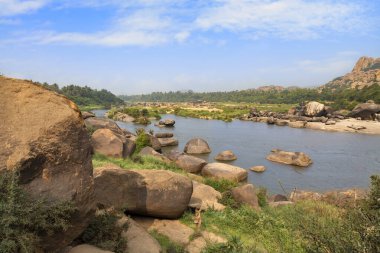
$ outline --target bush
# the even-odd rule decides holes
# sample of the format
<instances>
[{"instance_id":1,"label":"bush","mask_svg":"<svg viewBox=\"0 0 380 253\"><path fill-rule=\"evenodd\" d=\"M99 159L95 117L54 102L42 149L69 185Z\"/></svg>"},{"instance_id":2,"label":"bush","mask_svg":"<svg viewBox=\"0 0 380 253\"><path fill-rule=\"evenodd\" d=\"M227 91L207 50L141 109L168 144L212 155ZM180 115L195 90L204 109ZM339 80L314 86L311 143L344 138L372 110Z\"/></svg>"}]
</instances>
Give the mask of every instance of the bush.
<instances>
[{"instance_id":1,"label":"bush","mask_svg":"<svg viewBox=\"0 0 380 253\"><path fill-rule=\"evenodd\" d=\"M236 182L229 180L224 179L218 180L217 180L210 178L205 178L204 181L205 184L210 186L214 188L216 190L222 193L230 190L238 185Z\"/></svg>"},{"instance_id":2,"label":"bush","mask_svg":"<svg viewBox=\"0 0 380 253\"><path fill-rule=\"evenodd\" d=\"M136 141L136 145L135 154L138 154L143 148L148 146L150 145L150 141L149 137L146 133L144 129L140 128L136 130L137 136Z\"/></svg>"},{"instance_id":3,"label":"bush","mask_svg":"<svg viewBox=\"0 0 380 253\"><path fill-rule=\"evenodd\" d=\"M102 249L112 251L116 253L121 253L125 252L127 245L126 239L122 237L122 231L128 229L128 223L126 223L122 226L118 226L116 223L119 218L114 214L110 212L103 212L96 215L94 219L83 233L80 239L82 242L96 246Z\"/></svg>"},{"instance_id":4,"label":"bush","mask_svg":"<svg viewBox=\"0 0 380 253\"><path fill-rule=\"evenodd\" d=\"M67 229L69 225L69 220L75 211L71 203L67 202L51 203L45 200L35 200L24 191L18 184L18 174L13 172L4 172L0 174L0 253L18 252L24 253L37 251L42 237L56 233Z\"/></svg>"}]
</instances>

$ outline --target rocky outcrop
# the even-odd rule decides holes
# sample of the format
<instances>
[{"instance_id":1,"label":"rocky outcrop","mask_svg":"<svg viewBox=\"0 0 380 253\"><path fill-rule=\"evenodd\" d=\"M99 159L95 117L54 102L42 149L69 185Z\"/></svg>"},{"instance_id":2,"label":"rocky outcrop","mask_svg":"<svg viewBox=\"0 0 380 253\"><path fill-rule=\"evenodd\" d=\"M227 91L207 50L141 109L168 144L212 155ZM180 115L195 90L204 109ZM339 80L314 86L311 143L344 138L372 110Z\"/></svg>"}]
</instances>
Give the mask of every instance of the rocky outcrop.
<instances>
[{"instance_id":1,"label":"rocky outcrop","mask_svg":"<svg viewBox=\"0 0 380 253\"><path fill-rule=\"evenodd\" d=\"M192 139L186 143L184 150L185 153L192 154L206 154L211 152L211 150L207 142L204 140L200 138L194 138L196 139Z\"/></svg>"},{"instance_id":2,"label":"rocky outcrop","mask_svg":"<svg viewBox=\"0 0 380 253\"><path fill-rule=\"evenodd\" d=\"M315 101L314 101L307 103L304 108L304 114L305 116L314 117L318 117L322 116L326 114L325 109L325 105Z\"/></svg>"},{"instance_id":3,"label":"rocky outcrop","mask_svg":"<svg viewBox=\"0 0 380 253\"><path fill-rule=\"evenodd\" d=\"M302 152L290 152L277 149L275 149L271 151L271 153L265 158L273 162L281 163L285 164L298 166L302 167L306 167L310 165L312 162L311 158L309 156Z\"/></svg>"},{"instance_id":4,"label":"rocky outcrop","mask_svg":"<svg viewBox=\"0 0 380 253\"><path fill-rule=\"evenodd\" d=\"M380 104L370 103L364 103L356 106L348 115L349 117L360 118L363 120L376 120L376 114L379 113L380 113Z\"/></svg>"},{"instance_id":5,"label":"rocky outcrop","mask_svg":"<svg viewBox=\"0 0 380 253\"><path fill-rule=\"evenodd\" d=\"M193 191L192 181L188 178L172 172L163 170L125 170L115 166L108 166L97 168L94 174L95 186L95 196L98 206L105 208L112 207L116 209L122 209L131 214L133 214L172 219L180 217L187 208Z\"/></svg>"},{"instance_id":6,"label":"rocky outcrop","mask_svg":"<svg viewBox=\"0 0 380 253\"><path fill-rule=\"evenodd\" d=\"M193 181L193 193L189 203L189 207L198 209L203 210L211 209L219 211L226 209L224 208L226 207L218 202L222 197L221 193L217 191L213 188L210 186L200 183L196 181Z\"/></svg>"},{"instance_id":7,"label":"rocky outcrop","mask_svg":"<svg viewBox=\"0 0 380 253\"><path fill-rule=\"evenodd\" d=\"M236 187L231 190L232 197L233 197L235 201L241 204L245 204L255 209L260 209L258 202L258 199L256 193L255 187L251 184L247 184L240 186Z\"/></svg>"},{"instance_id":8,"label":"rocky outcrop","mask_svg":"<svg viewBox=\"0 0 380 253\"><path fill-rule=\"evenodd\" d=\"M325 89L323 88L335 90L346 89L363 89L364 87L368 87L374 85L380 85L380 58L361 57L356 64L353 70L349 73L341 77L336 78L320 88L321 89Z\"/></svg>"},{"instance_id":9,"label":"rocky outcrop","mask_svg":"<svg viewBox=\"0 0 380 253\"><path fill-rule=\"evenodd\" d=\"M90 140L80 112L76 105L65 97L57 94L31 82L8 78L0 76L0 116L2 120L0 128L0 172L7 170L14 171L19 171L20 183L31 196L36 199L42 198L52 202L63 201L70 201L77 210L75 214L69 222L69 228L63 232L48 236L41 241L41 246L48 252L65 247L85 229L93 212L93 184Z\"/></svg>"},{"instance_id":10,"label":"rocky outcrop","mask_svg":"<svg viewBox=\"0 0 380 253\"><path fill-rule=\"evenodd\" d=\"M154 136L147 133L146 134L146 135L149 140L149 146L153 148L155 150L161 152L161 146L162 148L160 141Z\"/></svg>"},{"instance_id":11,"label":"rocky outcrop","mask_svg":"<svg viewBox=\"0 0 380 253\"><path fill-rule=\"evenodd\" d=\"M215 160L220 161L232 161L237 159L236 155L230 150L225 150L227 151L223 151L218 154L215 158Z\"/></svg>"},{"instance_id":12,"label":"rocky outcrop","mask_svg":"<svg viewBox=\"0 0 380 253\"><path fill-rule=\"evenodd\" d=\"M157 138L170 138L174 136L174 134L172 133L156 133L155 136Z\"/></svg>"},{"instance_id":13,"label":"rocky outcrop","mask_svg":"<svg viewBox=\"0 0 380 253\"><path fill-rule=\"evenodd\" d=\"M94 131L98 129L102 129L104 128L109 129L115 133L116 134L120 135L124 135L126 133L112 120L104 118L90 117L85 120L86 127Z\"/></svg>"},{"instance_id":14,"label":"rocky outcrop","mask_svg":"<svg viewBox=\"0 0 380 253\"><path fill-rule=\"evenodd\" d=\"M95 117L95 114L91 112L84 111L80 112L82 113L82 118L85 119L93 117Z\"/></svg>"},{"instance_id":15,"label":"rocky outcrop","mask_svg":"<svg viewBox=\"0 0 380 253\"><path fill-rule=\"evenodd\" d=\"M183 155L178 156L176 160L175 161L176 165L187 172L192 173L197 173L201 172L202 168L208 163L204 160L193 156L183 154Z\"/></svg>"},{"instance_id":16,"label":"rocky outcrop","mask_svg":"<svg viewBox=\"0 0 380 253\"><path fill-rule=\"evenodd\" d=\"M217 179L224 179L233 181L238 182L243 181L247 178L248 174L246 170L245 169L227 164L221 163L210 163L205 166L202 170L202 175L206 177L209 177Z\"/></svg>"}]
</instances>

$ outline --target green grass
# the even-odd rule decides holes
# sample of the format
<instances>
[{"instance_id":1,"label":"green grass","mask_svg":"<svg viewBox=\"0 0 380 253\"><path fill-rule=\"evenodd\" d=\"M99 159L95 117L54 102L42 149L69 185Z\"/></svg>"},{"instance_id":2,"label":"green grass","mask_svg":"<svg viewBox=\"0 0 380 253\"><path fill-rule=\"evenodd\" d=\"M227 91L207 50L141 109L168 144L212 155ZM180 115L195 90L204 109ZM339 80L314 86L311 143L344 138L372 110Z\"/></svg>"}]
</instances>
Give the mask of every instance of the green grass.
<instances>
[{"instance_id":1,"label":"green grass","mask_svg":"<svg viewBox=\"0 0 380 253\"><path fill-rule=\"evenodd\" d=\"M108 157L100 154L95 154L92 160L94 168L100 167L104 166L108 164L114 164L119 166L125 169L146 169L167 170L182 174L185 174L185 172L173 163L167 163L157 158L150 156L136 156L133 160L129 158L125 159Z\"/></svg>"},{"instance_id":2,"label":"green grass","mask_svg":"<svg viewBox=\"0 0 380 253\"><path fill-rule=\"evenodd\" d=\"M103 106L105 105L85 105L81 106L78 106L81 111L85 111L98 110L106 108Z\"/></svg>"},{"instance_id":3,"label":"green grass","mask_svg":"<svg viewBox=\"0 0 380 253\"><path fill-rule=\"evenodd\" d=\"M167 236L160 234L156 231L153 231L149 233L158 241L162 248L162 252L165 253L185 253L185 251L184 247L170 240Z\"/></svg>"}]
</instances>

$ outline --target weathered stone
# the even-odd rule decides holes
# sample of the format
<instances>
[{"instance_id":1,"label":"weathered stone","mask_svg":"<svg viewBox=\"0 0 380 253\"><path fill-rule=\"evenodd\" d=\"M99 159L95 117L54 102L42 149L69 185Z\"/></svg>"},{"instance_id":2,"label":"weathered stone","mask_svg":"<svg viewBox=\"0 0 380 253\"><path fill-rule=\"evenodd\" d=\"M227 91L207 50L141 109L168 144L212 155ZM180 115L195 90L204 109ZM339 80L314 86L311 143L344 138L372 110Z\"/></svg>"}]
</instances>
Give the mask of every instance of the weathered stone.
<instances>
[{"instance_id":1,"label":"weathered stone","mask_svg":"<svg viewBox=\"0 0 380 253\"><path fill-rule=\"evenodd\" d=\"M173 127L175 124L175 120L171 119L167 119L159 121L159 125L160 125L168 127Z\"/></svg>"},{"instance_id":2,"label":"weathered stone","mask_svg":"<svg viewBox=\"0 0 380 253\"><path fill-rule=\"evenodd\" d=\"M258 199L256 193L255 187L251 184L247 184L240 186L236 187L231 190L232 196L237 202L242 204L246 204L253 208L258 209L260 209L258 202Z\"/></svg>"},{"instance_id":3,"label":"weathered stone","mask_svg":"<svg viewBox=\"0 0 380 253\"><path fill-rule=\"evenodd\" d=\"M269 201L274 202L284 201L288 201L288 198L285 196L280 194L276 194L276 195L271 196L269 200Z\"/></svg>"},{"instance_id":4,"label":"weathered stone","mask_svg":"<svg viewBox=\"0 0 380 253\"><path fill-rule=\"evenodd\" d=\"M63 201L70 201L77 210L75 216L70 220L68 230L44 237L40 246L47 252L62 249L70 243L86 228L93 212L93 184L90 140L78 107L64 96L59 95L29 81L7 78L0 75L0 116L2 120L0 127L0 172L7 171L19 171L19 182L33 199L45 199L52 202Z\"/></svg>"},{"instance_id":5,"label":"weathered stone","mask_svg":"<svg viewBox=\"0 0 380 253\"><path fill-rule=\"evenodd\" d=\"M85 120L86 127L94 130L106 128L111 130L112 131L116 134L121 135L123 136L124 134L123 130L117 125L115 121L108 119L104 118L90 117Z\"/></svg>"},{"instance_id":6,"label":"weathered stone","mask_svg":"<svg viewBox=\"0 0 380 253\"><path fill-rule=\"evenodd\" d=\"M266 167L264 166L253 166L255 167L251 167L250 170L256 172L260 173L265 171L266 169Z\"/></svg>"},{"instance_id":7,"label":"weathered stone","mask_svg":"<svg viewBox=\"0 0 380 253\"><path fill-rule=\"evenodd\" d=\"M99 129L94 132L91 138L92 145L95 153L99 153L108 156L118 158L123 158L123 147L124 149L123 139L110 130L111 129ZM125 139L124 137L124 141L126 141Z\"/></svg>"},{"instance_id":8,"label":"weathered stone","mask_svg":"<svg viewBox=\"0 0 380 253\"><path fill-rule=\"evenodd\" d=\"M325 115L325 105L318 102L313 101L306 104L304 110L304 115L306 116L313 117L317 117Z\"/></svg>"},{"instance_id":9,"label":"weathered stone","mask_svg":"<svg viewBox=\"0 0 380 253\"><path fill-rule=\"evenodd\" d=\"M228 164L220 163L211 163L202 168L202 175L204 176L213 178L218 179L225 179L238 182L245 180L247 178L248 174L246 170L239 167L233 166Z\"/></svg>"},{"instance_id":10,"label":"weathered stone","mask_svg":"<svg viewBox=\"0 0 380 253\"><path fill-rule=\"evenodd\" d=\"M380 104L368 103L364 103L356 106L348 115L350 117L356 118L359 117L363 120L375 120L375 115L376 113L380 113Z\"/></svg>"},{"instance_id":11,"label":"weathered stone","mask_svg":"<svg viewBox=\"0 0 380 253\"><path fill-rule=\"evenodd\" d=\"M93 112L82 111L81 114L82 114L82 118L85 119L93 117L95 117L95 114L91 113Z\"/></svg>"},{"instance_id":12,"label":"weathered stone","mask_svg":"<svg viewBox=\"0 0 380 253\"><path fill-rule=\"evenodd\" d=\"M288 127L289 126L293 128L305 128L307 123L307 121L291 121L288 123Z\"/></svg>"},{"instance_id":13,"label":"weathered stone","mask_svg":"<svg viewBox=\"0 0 380 253\"><path fill-rule=\"evenodd\" d=\"M285 164L298 166L302 167L306 167L310 165L312 162L311 158L309 156L302 152L293 152L283 151L278 149L274 149L266 158L271 161Z\"/></svg>"},{"instance_id":14,"label":"weathered stone","mask_svg":"<svg viewBox=\"0 0 380 253\"><path fill-rule=\"evenodd\" d=\"M184 150L185 153L192 154L204 154L212 152L208 144L205 140L198 138L194 138L196 139L192 139L186 143Z\"/></svg>"},{"instance_id":15,"label":"weathered stone","mask_svg":"<svg viewBox=\"0 0 380 253\"><path fill-rule=\"evenodd\" d=\"M133 117L127 114L119 112L117 112L113 117L114 120L124 122L131 123L129 122L134 122L136 119Z\"/></svg>"},{"instance_id":16,"label":"weathered stone","mask_svg":"<svg viewBox=\"0 0 380 253\"><path fill-rule=\"evenodd\" d=\"M103 250L94 246L86 244L83 244L76 246L69 250L67 253L113 253L110 251Z\"/></svg>"},{"instance_id":17,"label":"weathered stone","mask_svg":"<svg viewBox=\"0 0 380 253\"><path fill-rule=\"evenodd\" d=\"M160 143L162 147L171 146L178 146L178 140L174 138L170 137L171 138L158 138L158 140Z\"/></svg>"},{"instance_id":18,"label":"weathered stone","mask_svg":"<svg viewBox=\"0 0 380 253\"><path fill-rule=\"evenodd\" d=\"M170 138L174 136L174 134L172 133L156 133L155 136L157 138Z\"/></svg>"},{"instance_id":19,"label":"weathered stone","mask_svg":"<svg viewBox=\"0 0 380 253\"><path fill-rule=\"evenodd\" d=\"M230 150L225 150L227 151L223 151L218 154L215 158L215 160L222 161L232 161L237 159L236 155Z\"/></svg>"},{"instance_id":20,"label":"weathered stone","mask_svg":"<svg viewBox=\"0 0 380 253\"><path fill-rule=\"evenodd\" d=\"M127 240L127 251L125 252L132 253L161 253L162 251L161 247L157 240L150 235L146 230L133 220L130 217L128 220L128 230L123 235Z\"/></svg>"},{"instance_id":21,"label":"weathered stone","mask_svg":"<svg viewBox=\"0 0 380 253\"><path fill-rule=\"evenodd\" d=\"M288 121L287 120L277 119L276 118L275 123L277 126L287 126L288 125Z\"/></svg>"},{"instance_id":22,"label":"weathered stone","mask_svg":"<svg viewBox=\"0 0 380 253\"><path fill-rule=\"evenodd\" d=\"M208 163L204 160L193 156L187 155L179 155L175 162L177 166L186 171L190 173L197 173L201 172L202 168Z\"/></svg>"},{"instance_id":23,"label":"weathered stone","mask_svg":"<svg viewBox=\"0 0 380 253\"><path fill-rule=\"evenodd\" d=\"M149 140L149 146L153 148L153 149L157 151L161 151L161 144L159 140L154 136L147 133L146 134L146 135Z\"/></svg>"},{"instance_id":24,"label":"weathered stone","mask_svg":"<svg viewBox=\"0 0 380 253\"><path fill-rule=\"evenodd\" d=\"M139 153L140 156L152 156L161 160L167 163L169 163L171 162L168 158L154 150L152 147L144 147Z\"/></svg>"},{"instance_id":25,"label":"weathered stone","mask_svg":"<svg viewBox=\"0 0 380 253\"><path fill-rule=\"evenodd\" d=\"M211 209L219 211L226 209L224 208L226 207L218 202L222 197L221 193L217 191L213 188L210 186L200 183L196 181L193 181L193 192L189 203L189 207L193 208L197 208L203 210Z\"/></svg>"},{"instance_id":26,"label":"weathered stone","mask_svg":"<svg viewBox=\"0 0 380 253\"><path fill-rule=\"evenodd\" d=\"M183 155L184 153L177 150L172 150L164 155L166 156L166 157L172 161L176 161L177 160L179 156Z\"/></svg>"},{"instance_id":27,"label":"weathered stone","mask_svg":"<svg viewBox=\"0 0 380 253\"><path fill-rule=\"evenodd\" d=\"M187 208L189 202L193 191L192 181L186 177L169 171L161 170L125 170L112 165L107 167L97 168L95 171L95 193L96 201L99 206L107 208L112 206L116 209L122 209L129 213L134 214L165 218L179 218Z\"/></svg>"}]
</instances>

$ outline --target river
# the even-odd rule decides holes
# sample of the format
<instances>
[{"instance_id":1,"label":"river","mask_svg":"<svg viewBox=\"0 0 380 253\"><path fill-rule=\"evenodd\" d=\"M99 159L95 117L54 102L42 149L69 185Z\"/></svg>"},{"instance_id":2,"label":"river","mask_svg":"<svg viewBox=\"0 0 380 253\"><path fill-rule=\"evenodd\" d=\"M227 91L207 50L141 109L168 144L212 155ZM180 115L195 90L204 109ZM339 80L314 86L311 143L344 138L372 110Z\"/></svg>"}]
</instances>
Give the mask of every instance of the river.
<instances>
[{"instance_id":1,"label":"river","mask_svg":"<svg viewBox=\"0 0 380 253\"><path fill-rule=\"evenodd\" d=\"M195 137L203 138L208 142L212 150L211 154L198 156L210 162L214 162L214 157L222 150L232 150L239 159L228 163L247 169L253 166L260 165L266 166L267 170L262 173L248 172L248 182L267 188L272 193L284 193L284 189L288 193L295 188L316 191L323 191L333 189L340 189L356 187L365 188L369 186L369 177L374 174L380 174L380 136L347 133L327 132L308 129L299 129L238 120L228 123L216 120L208 120L180 117L173 115L163 115L163 119L170 118L176 121L175 128L160 128L153 125L155 122L145 127L148 130L152 129L155 133L162 132L173 132L175 137L179 140L179 146L174 148L182 151L187 141ZM310 167L302 168L274 163L264 159L274 147L289 151L297 151L304 152L310 156L314 162ZM130 123L117 122L119 126L133 132L137 128L143 126ZM95 110L95 114L99 117L104 116L106 110ZM171 149L165 148L162 152L166 152Z\"/></svg>"}]
</instances>

